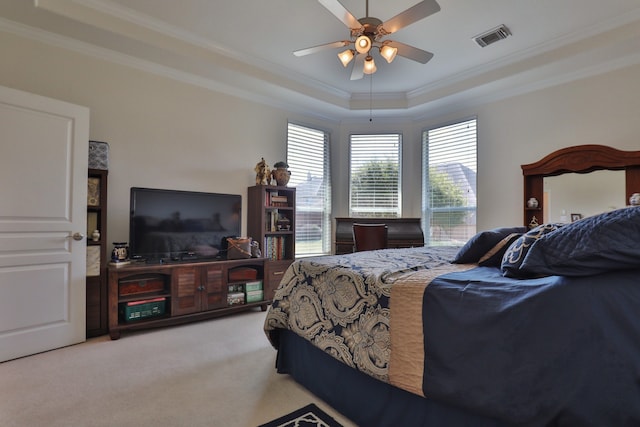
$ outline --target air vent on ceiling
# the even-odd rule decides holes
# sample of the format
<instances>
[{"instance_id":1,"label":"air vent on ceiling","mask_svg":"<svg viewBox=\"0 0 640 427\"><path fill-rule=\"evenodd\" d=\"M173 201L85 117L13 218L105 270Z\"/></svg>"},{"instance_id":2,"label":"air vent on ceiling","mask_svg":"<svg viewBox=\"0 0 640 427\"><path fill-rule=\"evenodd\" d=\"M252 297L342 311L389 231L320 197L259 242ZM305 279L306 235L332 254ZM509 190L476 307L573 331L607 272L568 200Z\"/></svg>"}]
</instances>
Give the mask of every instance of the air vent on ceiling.
<instances>
[{"instance_id":1,"label":"air vent on ceiling","mask_svg":"<svg viewBox=\"0 0 640 427\"><path fill-rule=\"evenodd\" d=\"M507 27L503 25L497 27L477 36L473 38L476 43L481 47L485 47L498 41L507 38L511 33Z\"/></svg>"}]
</instances>

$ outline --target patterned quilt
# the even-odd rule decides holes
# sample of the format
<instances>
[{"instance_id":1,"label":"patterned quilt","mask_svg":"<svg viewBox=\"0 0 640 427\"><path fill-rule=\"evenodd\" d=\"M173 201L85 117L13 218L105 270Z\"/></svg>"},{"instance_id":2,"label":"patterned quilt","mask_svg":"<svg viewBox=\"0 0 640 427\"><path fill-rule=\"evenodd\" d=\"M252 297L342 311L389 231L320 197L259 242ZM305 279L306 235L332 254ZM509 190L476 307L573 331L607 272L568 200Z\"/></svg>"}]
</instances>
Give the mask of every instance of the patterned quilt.
<instances>
[{"instance_id":1,"label":"patterned quilt","mask_svg":"<svg viewBox=\"0 0 640 427\"><path fill-rule=\"evenodd\" d=\"M422 396L422 372L424 368L424 352L422 318L422 294L433 278L445 273L464 270L477 266L476 264L450 264L459 248L453 247L420 247L414 248L371 251L342 255L307 258L294 262L285 273L266 318L265 331L273 346L277 348L277 329L289 329L344 363L373 377Z\"/></svg>"}]
</instances>

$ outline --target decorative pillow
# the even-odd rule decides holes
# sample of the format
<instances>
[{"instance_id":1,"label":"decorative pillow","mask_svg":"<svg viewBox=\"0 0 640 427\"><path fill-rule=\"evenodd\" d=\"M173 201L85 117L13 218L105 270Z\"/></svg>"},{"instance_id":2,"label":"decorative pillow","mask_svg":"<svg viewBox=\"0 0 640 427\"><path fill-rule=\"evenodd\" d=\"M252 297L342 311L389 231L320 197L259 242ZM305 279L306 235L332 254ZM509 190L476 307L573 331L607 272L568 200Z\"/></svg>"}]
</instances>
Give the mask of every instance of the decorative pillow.
<instances>
[{"instance_id":1,"label":"decorative pillow","mask_svg":"<svg viewBox=\"0 0 640 427\"><path fill-rule=\"evenodd\" d=\"M519 227L506 227L483 231L478 233L473 237L461 248L452 262L462 264L471 263L475 263L503 239L513 233L525 233L528 229L523 226Z\"/></svg>"},{"instance_id":2,"label":"decorative pillow","mask_svg":"<svg viewBox=\"0 0 640 427\"><path fill-rule=\"evenodd\" d=\"M511 233L499 242L479 259L478 264L482 266L500 267L502 259L504 254L513 242L520 237L524 233Z\"/></svg>"},{"instance_id":3,"label":"decorative pillow","mask_svg":"<svg viewBox=\"0 0 640 427\"><path fill-rule=\"evenodd\" d=\"M640 267L640 207L628 207L581 219L566 225L556 232L547 235L533 244L522 264L522 269L542 275L586 276L619 269L636 268Z\"/></svg>"},{"instance_id":4,"label":"decorative pillow","mask_svg":"<svg viewBox=\"0 0 640 427\"><path fill-rule=\"evenodd\" d=\"M505 252L501 262L501 268L504 276L518 278L522 278L531 277L535 275L521 268L526 256L535 242L544 236L561 228L562 224L549 223L537 226L521 236L512 243Z\"/></svg>"}]
</instances>

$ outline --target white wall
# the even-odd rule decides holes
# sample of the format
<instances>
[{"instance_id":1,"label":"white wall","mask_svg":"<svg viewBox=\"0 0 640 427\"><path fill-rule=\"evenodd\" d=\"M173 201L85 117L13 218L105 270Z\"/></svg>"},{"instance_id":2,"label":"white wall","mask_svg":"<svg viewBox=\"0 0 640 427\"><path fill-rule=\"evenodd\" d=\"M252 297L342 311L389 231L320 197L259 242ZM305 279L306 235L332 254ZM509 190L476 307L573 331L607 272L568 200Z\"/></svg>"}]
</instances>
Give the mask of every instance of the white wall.
<instances>
[{"instance_id":1,"label":"white wall","mask_svg":"<svg viewBox=\"0 0 640 427\"><path fill-rule=\"evenodd\" d=\"M635 66L535 92L488 105L478 110L480 155L478 176L479 184L479 219L485 227L522 222L523 186L521 164L533 163L557 149L580 144L602 144L625 150L640 150L640 99L637 95L640 87L640 66Z\"/></svg>"},{"instance_id":2,"label":"white wall","mask_svg":"<svg viewBox=\"0 0 640 427\"><path fill-rule=\"evenodd\" d=\"M284 111L207 90L202 88L21 38L8 34L0 36L0 55L3 59L0 69L0 85L6 86L90 107L90 139L108 142L110 147L108 226L109 242L128 240L129 190L132 186L241 194L243 198L243 230L246 230L246 201L247 187L255 184L254 166L263 156L270 165L285 158L287 120L296 116ZM305 119L304 123L326 127L326 123Z\"/></svg>"},{"instance_id":3,"label":"white wall","mask_svg":"<svg viewBox=\"0 0 640 427\"><path fill-rule=\"evenodd\" d=\"M523 179L520 165L532 163L560 148L584 144L602 144L625 150L640 150L640 64L597 76L580 80L468 109L423 123L424 127L474 115L478 117L478 230L508 225L521 225L523 221Z\"/></svg>"},{"instance_id":4,"label":"white wall","mask_svg":"<svg viewBox=\"0 0 640 427\"><path fill-rule=\"evenodd\" d=\"M478 197L478 229L522 223L523 182L520 165L533 162L556 149L577 144L603 144L626 150L640 150L640 65L491 103L420 122L377 120L338 125L244 100L18 37L4 32L0 38L0 84L86 106L91 109L90 138L108 142L111 150L109 178L109 241L127 241L128 235L129 187L140 186L242 194L246 213L246 188L254 183L253 167L263 155L269 164L284 159L286 148L286 124L288 119L332 131L332 167L335 217L348 214L348 143L350 132L403 132L403 216L420 217L421 173L421 129L477 115L479 138ZM242 225L246 230L246 214Z\"/></svg>"}]
</instances>

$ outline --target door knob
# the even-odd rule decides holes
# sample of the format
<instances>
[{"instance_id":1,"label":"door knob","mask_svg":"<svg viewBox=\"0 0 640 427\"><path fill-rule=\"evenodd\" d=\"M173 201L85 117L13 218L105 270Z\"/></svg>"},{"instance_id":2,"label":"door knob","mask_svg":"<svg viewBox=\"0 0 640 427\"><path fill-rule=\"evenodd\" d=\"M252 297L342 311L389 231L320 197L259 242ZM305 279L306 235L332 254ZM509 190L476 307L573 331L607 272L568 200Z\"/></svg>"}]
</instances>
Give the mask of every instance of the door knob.
<instances>
[{"instance_id":1,"label":"door knob","mask_svg":"<svg viewBox=\"0 0 640 427\"><path fill-rule=\"evenodd\" d=\"M74 240L79 241L80 241L85 237L84 234L77 232L72 235L72 236Z\"/></svg>"}]
</instances>

